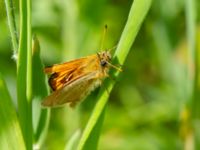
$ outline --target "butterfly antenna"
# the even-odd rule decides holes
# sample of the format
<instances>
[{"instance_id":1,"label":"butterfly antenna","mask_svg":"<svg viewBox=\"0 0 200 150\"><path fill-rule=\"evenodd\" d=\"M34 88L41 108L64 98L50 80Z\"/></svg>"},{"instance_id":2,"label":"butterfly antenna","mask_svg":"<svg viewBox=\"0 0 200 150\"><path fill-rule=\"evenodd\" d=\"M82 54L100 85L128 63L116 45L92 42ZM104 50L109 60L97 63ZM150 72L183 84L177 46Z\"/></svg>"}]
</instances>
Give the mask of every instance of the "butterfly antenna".
<instances>
[{"instance_id":1,"label":"butterfly antenna","mask_svg":"<svg viewBox=\"0 0 200 150\"><path fill-rule=\"evenodd\" d=\"M102 52L103 48L105 39L106 33L107 35L107 30L108 26L106 25L105 24L103 34L100 46L100 49Z\"/></svg>"},{"instance_id":2,"label":"butterfly antenna","mask_svg":"<svg viewBox=\"0 0 200 150\"><path fill-rule=\"evenodd\" d=\"M112 52L111 51L117 48L117 45L116 45L111 48L106 51Z\"/></svg>"},{"instance_id":3,"label":"butterfly antenna","mask_svg":"<svg viewBox=\"0 0 200 150\"><path fill-rule=\"evenodd\" d=\"M107 63L110 67L114 68L119 71L121 72L124 71L120 68L112 64L107 61Z\"/></svg>"}]
</instances>

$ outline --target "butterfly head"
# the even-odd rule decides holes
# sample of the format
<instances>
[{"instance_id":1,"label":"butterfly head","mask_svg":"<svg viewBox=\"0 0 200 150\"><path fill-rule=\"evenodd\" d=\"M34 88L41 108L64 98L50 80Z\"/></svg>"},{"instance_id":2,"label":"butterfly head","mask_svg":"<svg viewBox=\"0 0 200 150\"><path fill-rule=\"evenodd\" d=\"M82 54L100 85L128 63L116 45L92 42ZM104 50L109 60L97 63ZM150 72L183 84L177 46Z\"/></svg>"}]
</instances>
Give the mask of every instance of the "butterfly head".
<instances>
[{"instance_id":1,"label":"butterfly head","mask_svg":"<svg viewBox=\"0 0 200 150\"><path fill-rule=\"evenodd\" d=\"M100 53L98 53L98 56L100 60L100 64L102 67L106 67L109 63L111 60L111 55L109 51L104 51Z\"/></svg>"}]
</instances>

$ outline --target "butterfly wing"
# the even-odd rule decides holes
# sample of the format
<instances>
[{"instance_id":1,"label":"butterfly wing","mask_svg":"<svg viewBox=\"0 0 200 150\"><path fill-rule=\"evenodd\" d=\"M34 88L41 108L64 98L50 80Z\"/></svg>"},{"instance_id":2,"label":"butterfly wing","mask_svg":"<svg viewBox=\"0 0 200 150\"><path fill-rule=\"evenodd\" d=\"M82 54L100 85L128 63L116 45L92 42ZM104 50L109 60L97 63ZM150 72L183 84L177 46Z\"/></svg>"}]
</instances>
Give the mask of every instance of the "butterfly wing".
<instances>
[{"instance_id":1,"label":"butterfly wing","mask_svg":"<svg viewBox=\"0 0 200 150\"><path fill-rule=\"evenodd\" d=\"M90 56L78 59L68 62L61 64L54 65L50 67L45 68L44 72L51 75L49 79L49 84L53 91L59 90L61 88L69 84L88 73L97 69L94 68L94 62L96 58L95 54ZM93 68L89 68L88 66L93 67ZM93 63L91 63L92 61Z\"/></svg>"},{"instance_id":2,"label":"butterfly wing","mask_svg":"<svg viewBox=\"0 0 200 150\"><path fill-rule=\"evenodd\" d=\"M43 106L48 107L56 107L64 105L62 104L70 103L71 108L72 107L76 105L77 103L78 102L83 99L93 90L98 86L101 84L101 79L98 78L98 72L92 72L80 77L69 84L64 86L61 88L53 92L52 94L45 98L45 99L42 103Z\"/></svg>"},{"instance_id":3,"label":"butterfly wing","mask_svg":"<svg viewBox=\"0 0 200 150\"><path fill-rule=\"evenodd\" d=\"M84 98L91 91L102 82L100 77L101 71L99 68L100 67L99 63L99 60L97 55L90 55L92 56L85 57L61 64L54 65L50 67L45 68L45 73L50 74L49 83L53 91L51 95L45 98L45 99L42 103L43 106L50 107L55 107L60 106L66 103L70 103L70 106L75 106L77 102Z\"/></svg>"}]
</instances>

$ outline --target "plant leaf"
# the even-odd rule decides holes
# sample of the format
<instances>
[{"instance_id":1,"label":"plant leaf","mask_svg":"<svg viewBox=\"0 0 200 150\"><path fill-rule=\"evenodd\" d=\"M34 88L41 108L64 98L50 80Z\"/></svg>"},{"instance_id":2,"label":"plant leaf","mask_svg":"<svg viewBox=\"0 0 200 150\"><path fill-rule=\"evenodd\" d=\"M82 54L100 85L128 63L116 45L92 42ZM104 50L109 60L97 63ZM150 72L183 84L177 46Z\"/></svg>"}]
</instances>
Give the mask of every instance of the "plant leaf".
<instances>
[{"instance_id":1,"label":"plant leaf","mask_svg":"<svg viewBox=\"0 0 200 150\"><path fill-rule=\"evenodd\" d=\"M19 0L20 23L20 31L18 55L17 66L17 90L18 110L19 120L22 131L22 132L26 147L26 149L31 150L32 148L33 137L32 130L32 55L31 38L32 32L31 27L31 0Z\"/></svg>"},{"instance_id":2,"label":"plant leaf","mask_svg":"<svg viewBox=\"0 0 200 150\"><path fill-rule=\"evenodd\" d=\"M48 94L48 90L46 84L46 80L45 75L43 72L43 64L40 58L40 47L39 42L36 36L34 36L33 41L33 64L32 72L33 74L33 82L34 80L32 87L33 85L33 104L32 108L33 114L33 122L34 136L34 140L37 144L41 145L44 139L42 138L46 137L46 132L47 134L50 113L50 109L42 109L41 104L41 100Z\"/></svg>"},{"instance_id":3,"label":"plant leaf","mask_svg":"<svg viewBox=\"0 0 200 150\"><path fill-rule=\"evenodd\" d=\"M21 150L25 150L25 147L21 130L14 106L13 105L12 101L5 83L0 73L0 122L1 120L0 127L0 149L4 150L5 149L9 149L16 150L20 149Z\"/></svg>"}]
</instances>

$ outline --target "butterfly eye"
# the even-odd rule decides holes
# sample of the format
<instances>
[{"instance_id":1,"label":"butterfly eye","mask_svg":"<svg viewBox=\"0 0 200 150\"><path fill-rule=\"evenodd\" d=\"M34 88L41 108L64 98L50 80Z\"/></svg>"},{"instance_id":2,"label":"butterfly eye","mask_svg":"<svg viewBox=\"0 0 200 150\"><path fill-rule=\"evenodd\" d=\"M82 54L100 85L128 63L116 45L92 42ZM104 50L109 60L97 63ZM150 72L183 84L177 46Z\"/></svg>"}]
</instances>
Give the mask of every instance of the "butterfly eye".
<instances>
[{"instance_id":1,"label":"butterfly eye","mask_svg":"<svg viewBox=\"0 0 200 150\"><path fill-rule=\"evenodd\" d=\"M101 66L104 67L106 66L107 62L103 60L101 62Z\"/></svg>"}]
</instances>

